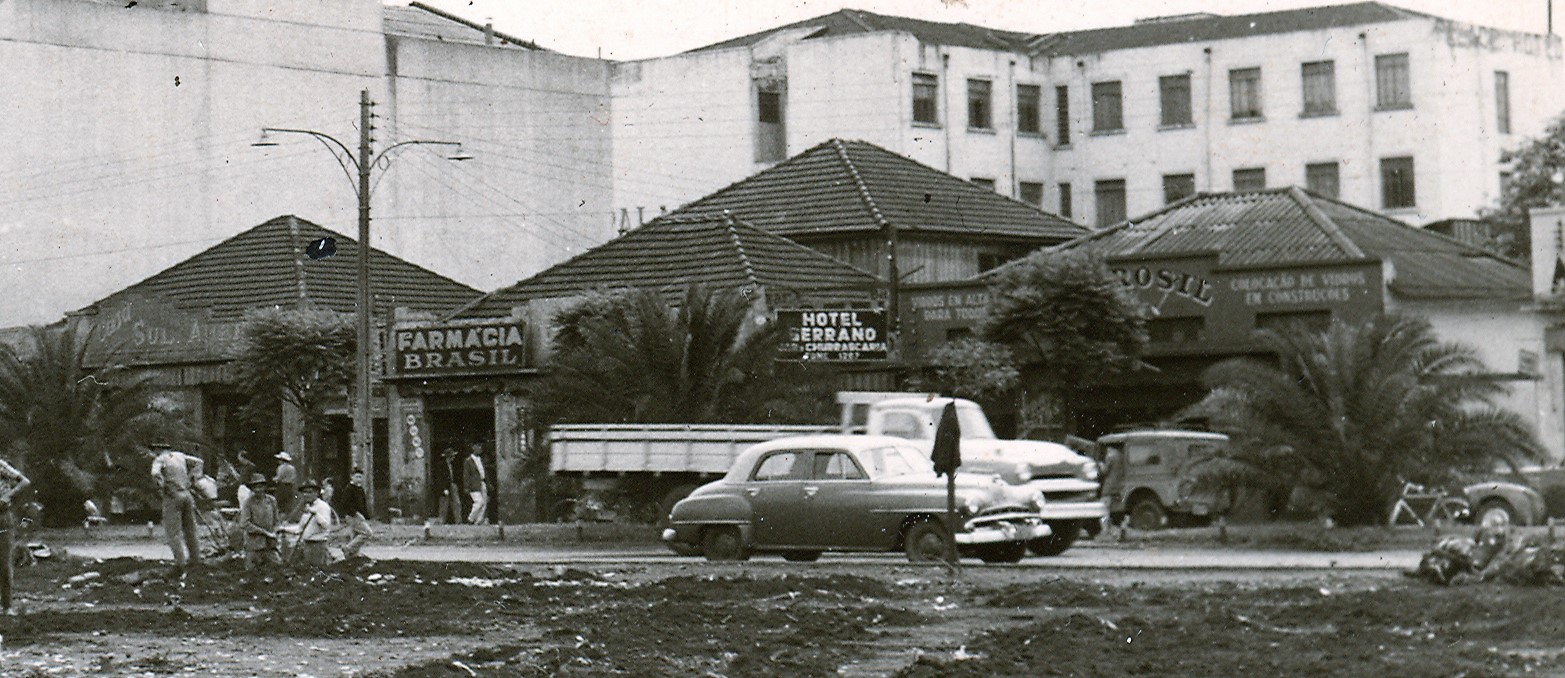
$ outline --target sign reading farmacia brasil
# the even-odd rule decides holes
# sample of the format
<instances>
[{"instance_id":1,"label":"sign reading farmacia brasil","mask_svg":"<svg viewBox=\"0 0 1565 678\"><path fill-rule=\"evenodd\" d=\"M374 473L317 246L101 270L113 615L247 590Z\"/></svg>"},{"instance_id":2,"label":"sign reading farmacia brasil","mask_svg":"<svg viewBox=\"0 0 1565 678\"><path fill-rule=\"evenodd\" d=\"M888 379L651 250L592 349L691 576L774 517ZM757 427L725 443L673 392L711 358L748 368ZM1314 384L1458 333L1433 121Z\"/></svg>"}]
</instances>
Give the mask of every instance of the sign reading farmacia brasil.
<instances>
[{"instance_id":1,"label":"sign reading farmacia brasil","mask_svg":"<svg viewBox=\"0 0 1565 678\"><path fill-rule=\"evenodd\" d=\"M526 365L525 332L521 322L469 325L445 325L396 329L393 334L394 362L396 373L403 376L487 373L516 371Z\"/></svg>"}]
</instances>

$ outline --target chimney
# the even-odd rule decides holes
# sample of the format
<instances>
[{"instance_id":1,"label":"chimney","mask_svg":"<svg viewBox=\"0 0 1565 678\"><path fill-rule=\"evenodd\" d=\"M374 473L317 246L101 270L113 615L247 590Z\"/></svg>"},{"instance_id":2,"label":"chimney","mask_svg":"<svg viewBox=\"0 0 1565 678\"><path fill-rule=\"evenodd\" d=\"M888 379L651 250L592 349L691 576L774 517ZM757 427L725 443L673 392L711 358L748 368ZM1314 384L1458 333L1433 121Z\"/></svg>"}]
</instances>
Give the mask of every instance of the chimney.
<instances>
[{"instance_id":1,"label":"chimney","mask_svg":"<svg viewBox=\"0 0 1565 678\"><path fill-rule=\"evenodd\" d=\"M485 37L485 45L493 45L495 40L495 35L492 18L491 19L487 19L484 27Z\"/></svg>"}]
</instances>

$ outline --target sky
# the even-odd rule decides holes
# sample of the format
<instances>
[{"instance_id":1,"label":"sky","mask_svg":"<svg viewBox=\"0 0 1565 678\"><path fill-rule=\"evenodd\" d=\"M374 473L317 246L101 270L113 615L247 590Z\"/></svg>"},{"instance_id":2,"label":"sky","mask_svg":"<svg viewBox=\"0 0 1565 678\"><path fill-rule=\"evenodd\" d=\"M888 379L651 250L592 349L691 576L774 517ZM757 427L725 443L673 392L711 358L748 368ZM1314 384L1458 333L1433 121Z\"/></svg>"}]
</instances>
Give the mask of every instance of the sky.
<instances>
[{"instance_id":1,"label":"sky","mask_svg":"<svg viewBox=\"0 0 1565 678\"><path fill-rule=\"evenodd\" d=\"M628 60L664 56L847 8L942 22L961 22L1008 30L1043 33L1127 25L1139 18L1206 12L1233 15L1333 4L1328 0L420 0L427 4L480 23L492 20L497 30L566 54ZM1545 32L1550 0L1387 0L1386 4L1484 26L1537 33ZM389 0L402 5L406 0Z\"/></svg>"}]
</instances>

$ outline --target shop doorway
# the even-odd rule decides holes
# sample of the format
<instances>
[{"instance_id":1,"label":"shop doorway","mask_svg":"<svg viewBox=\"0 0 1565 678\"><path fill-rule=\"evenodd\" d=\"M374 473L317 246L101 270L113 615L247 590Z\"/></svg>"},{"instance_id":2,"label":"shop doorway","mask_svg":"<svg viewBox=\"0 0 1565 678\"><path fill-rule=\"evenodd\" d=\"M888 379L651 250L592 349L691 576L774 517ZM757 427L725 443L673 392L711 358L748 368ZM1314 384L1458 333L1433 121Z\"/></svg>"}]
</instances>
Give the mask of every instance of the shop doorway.
<instances>
[{"instance_id":1,"label":"shop doorway","mask_svg":"<svg viewBox=\"0 0 1565 678\"><path fill-rule=\"evenodd\" d=\"M472 508L467 488L463 487L463 462L473 445L480 446L485 475L485 496L489 499L485 515L491 523L497 519L497 491L494 412L492 408L473 409L432 410L429 415L431 449L436 452L429 465L429 493L427 502L430 515L440 516L444 522L451 520L451 514L441 515L442 497L448 491L457 498L450 507L457 511L456 516L464 520Z\"/></svg>"}]
</instances>

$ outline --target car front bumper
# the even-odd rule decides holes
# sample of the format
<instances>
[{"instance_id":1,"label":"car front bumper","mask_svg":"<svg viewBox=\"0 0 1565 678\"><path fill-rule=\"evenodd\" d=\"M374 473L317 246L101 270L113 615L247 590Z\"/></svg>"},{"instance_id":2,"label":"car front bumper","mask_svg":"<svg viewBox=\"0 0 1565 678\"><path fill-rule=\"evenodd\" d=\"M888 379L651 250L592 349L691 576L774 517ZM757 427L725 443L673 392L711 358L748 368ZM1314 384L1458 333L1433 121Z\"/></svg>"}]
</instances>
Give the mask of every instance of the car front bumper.
<instances>
[{"instance_id":1,"label":"car front bumper","mask_svg":"<svg viewBox=\"0 0 1565 678\"><path fill-rule=\"evenodd\" d=\"M1041 517L1046 521L1063 520L1100 520L1108 515L1108 506L1105 500L1074 502L1046 502L1040 512Z\"/></svg>"},{"instance_id":2,"label":"car front bumper","mask_svg":"<svg viewBox=\"0 0 1565 678\"><path fill-rule=\"evenodd\" d=\"M956 543L962 545L984 544L1033 540L1050 536L1053 532L1047 524L1035 523L997 522L971 526L966 531L955 534Z\"/></svg>"}]
</instances>

